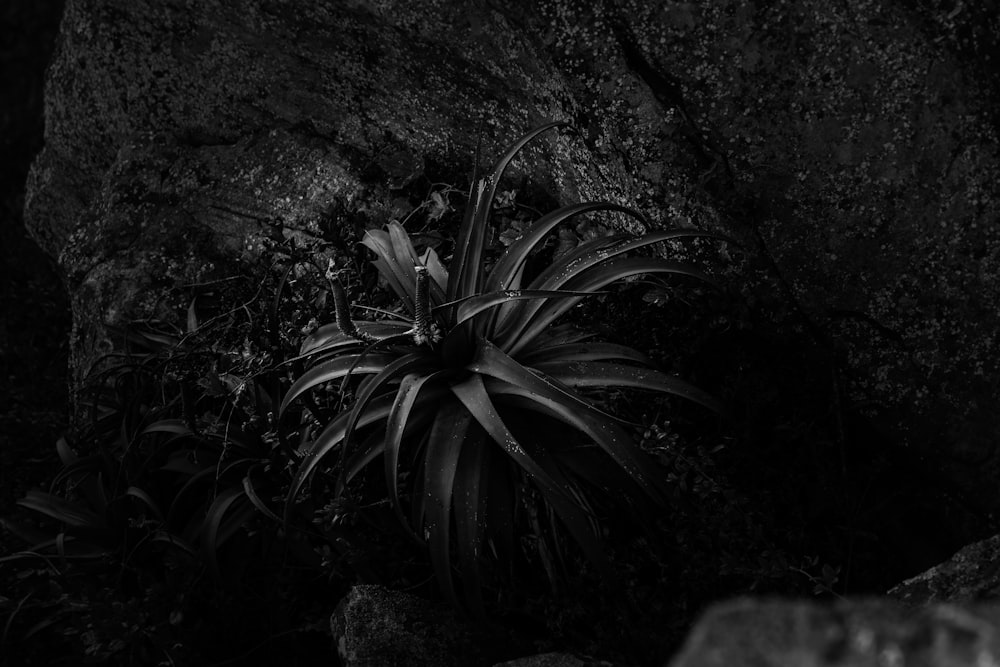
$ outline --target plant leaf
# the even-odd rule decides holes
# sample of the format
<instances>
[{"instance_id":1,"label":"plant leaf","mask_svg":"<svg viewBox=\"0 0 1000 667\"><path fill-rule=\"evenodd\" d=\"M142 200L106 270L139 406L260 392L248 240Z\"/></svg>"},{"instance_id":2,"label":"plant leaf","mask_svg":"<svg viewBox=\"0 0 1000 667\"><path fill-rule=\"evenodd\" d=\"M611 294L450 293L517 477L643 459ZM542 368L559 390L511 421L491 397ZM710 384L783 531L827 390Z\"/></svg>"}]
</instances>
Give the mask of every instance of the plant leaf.
<instances>
[{"instance_id":1,"label":"plant leaf","mask_svg":"<svg viewBox=\"0 0 1000 667\"><path fill-rule=\"evenodd\" d=\"M473 373L469 378L451 387L452 393L456 396L484 430L510 457L542 487L554 490L558 488L547 472L534 461L509 430L500 417L486 390L482 376L478 373Z\"/></svg>"},{"instance_id":2,"label":"plant leaf","mask_svg":"<svg viewBox=\"0 0 1000 667\"><path fill-rule=\"evenodd\" d=\"M452 300L476 294L480 291L482 268L482 256L485 244L486 230L491 205L500 179L509 164L528 142L547 130L569 124L564 122L551 122L529 132L516 141L496 163L490 173L475 183L470 191L470 198L459 234L450 271L447 299Z\"/></svg>"},{"instance_id":3,"label":"plant leaf","mask_svg":"<svg viewBox=\"0 0 1000 667\"><path fill-rule=\"evenodd\" d=\"M564 285L571 279L585 271L599 265L604 264L628 252L661 242L683 238L705 237L735 243L728 237L700 230L669 230L660 232L653 232L637 237L618 235L602 238L597 238L582 244L572 251L561 257L543 271L532 281L531 288L552 289Z\"/></svg>"},{"instance_id":4,"label":"plant leaf","mask_svg":"<svg viewBox=\"0 0 1000 667\"><path fill-rule=\"evenodd\" d=\"M388 223L387 227L391 243L393 247L395 256L400 260L400 273L405 277L408 285L415 285L416 279L415 268L421 261L414 248L405 229L398 223L394 221ZM430 280L429 285L432 304L443 303L445 299L445 294L437 280Z\"/></svg>"},{"instance_id":5,"label":"plant leaf","mask_svg":"<svg viewBox=\"0 0 1000 667\"><path fill-rule=\"evenodd\" d=\"M341 413L309 444L302 450L305 456L300 464L287 495L283 522L288 522L295 499L309 477L324 457L343 442L349 414ZM390 394L384 394L372 400L356 424L356 428L362 428L387 418L391 410L395 397ZM433 400L444 393L443 389L437 392L429 392L421 400Z\"/></svg>"},{"instance_id":6,"label":"plant leaf","mask_svg":"<svg viewBox=\"0 0 1000 667\"><path fill-rule=\"evenodd\" d=\"M467 297L456 302L458 306L455 325L460 324L491 308L511 302L523 300L555 299L592 296L594 292L574 292L563 290L505 290Z\"/></svg>"},{"instance_id":7,"label":"plant leaf","mask_svg":"<svg viewBox=\"0 0 1000 667\"><path fill-rule=\"evenodd\" d=\"M408 374L421 367L425 367L432 363L427 354L421 349L420 351L402 356L387 365L360 389L350 412L344 436L345 447L348 445L360 417L374 395L381 392L391 383L400 381ZM392 395L398 395L395 391Z\"/></svg>"},{"instance_id":8,"label":"plant leaf","mask_svg":"<svg viewBox=\"0 0 1000 667\"><path fill-rule=\"evenodd\" d=\"M431 428L424 460L424 529L435 574L447 598L456 608L460 608L452 577L450 562L451 545L450 540L451 511L455 476L461 451L468 431L474 418L464 406L454 401L447 401L438 413Z\"/></svg>"},{"instance_id":9,"label":"plant leaf","mask_svg":"<svg viewBox=\"0 0 1000 667\"><path fill-rule=\"evenodd\" d=\"M514 282L530 253L552 230L560 224L577 215L601 210L616 211L635 217L646 226L649 222L637 211L620 205L607 202L587 202L564 207L543 216L510 245L494 266L486 285L486 290L495 291L520 288Z\"/></svg>"},{"instance_id":10,"label":"plant leaf","mask_svg":"<svg viewBox=\"0 0 1000 667\"><path fill-rule=\"evenodd\" d=\"M277 523L281 523L281 518L268 507L259 496L253 484L252 475L253 470L263 466L255 466L243 477L242 484L244 492L251 503L256 509L269 518Z\"/></svg>"},{"instance_id":11,"label":"plant leaf","mask_svg":"<svg viewBox=\"0 0 1000 667\"><path fill-rule=\"evenodd\" d=\"M524 366L543 370L537 365L552 362L562 363L574 361L599 361L617 359L632 361L644 364L651 364L650 358L638 351L628 346L609 343L596 342L560 344L535 350L520 357L520 361Z\"/></svg>"},{"instance_id":12,"label":"plant leaf","mask_svg":"<svg viewBox=\"0 0 1000 667\"><path fill-rule=\"evenodd\" d=\"M537 363L532 368L544 373L550 378L571 387L608 387L612 386L631 387L663 392L679 396L700 404L720 414L724 412L722 405L708 393L676 377L654 369L593 361L576 361L568 363L564 361Z\"/></svg>"},{"instance_id":13,"label":"plant leaf","mask_svg":"<svg viewBox=\"0 0 1000 667\"><path fill-rule=\"evenodd\" d=\"M306 392L320 384L355 374L377 374L393 361L394 357L390 355L374 353L365 354L363 359L359 359L360 355L348 355L321 362L301 375L287 391L279 409L279 415L284 413L290 403Z\"/></svg>"},{"instance_id":14,"label":"plant leaf","mask_svg":"<svg viewBox=\"0 0 1000 667\"><path fill-rule=\"evenodd\" d=\"M432 281L437 284L441 296L442 302L434 301L434 303L442 303L445 297L448 281L448 272L442 263L436 251L428 246L421 257L421 263L428 268ZM434 292L432 292L432 301L434 298Z\"/></svg>"},{"instance_id":15,"label":"plant leaf","mask_svg":"<svg viewBox=\"0 0 1000 667\"><path fill-rule=\"evenodd\" d=\"M493 441L500 445L505 451L529 477L542 494L546 501L556 512L573 537L591 561L603 571L608 571L607 559L591 528L590 517L586 510L578 504L565 484L565 478L557 468L547 468L532 458L524 448L514 437L498 414L480 374L476 373L463 382L452 387L453 392ZM552 461L549 457L543 457L547 464Z\"/></svg>"},{"instance_id":16,"label":"plant leaf","mask_svg":"<svg viewBox=\"0 0 1000 667\"><path fill-rule=\"evenodd\" d=\"M551 382L543 376L535 374L487 340L480 345L474 360L467 365L468 370L516 385L535 388L545 394L558 397L562 401L568 404L575 405L580 409L603 415L606 419L615 420L614 416L606 414L599 410L589 401L567 387Z\"/></svg>"},{"instance_id":17,"label":"plant leaf","mask_svg":"<svg viewBox=\"0 0 1000 667\"><path fill-rule=\"evenodd\" d=\"M334 351L341 348L348 348L352 346L362 345L359 341L344 334L334 322L320 327L303 341L300 347L300 354L299 359L316 354ZM406 322L389 320L383 321L368 321L363 320L353 322L361 332L380 339L386 338L404 333L411 328L412 324Z\"/></svg>"},{"instance_id":18,"label":"plant leaf","mask_svg":"<svg viewBox=\"0 0 1000 667\"><path fill-rule=\"evenodd\" d=\"M466 431L458 464L453 492L457 548L464 593L474 615L481 620L487 619L483 598L480 568L488 504L488 481L490 477L491 449L479 429L472 433Z\"/></svg>"},{"instance_id":19,"label":"plant leaf","mask_svg":"<svg viewBox=\"0 0 1000 667\"><path fill-rule=\"evenodd\" d=\"M530 409L555 418L585 434L611 457L639 486L648 496L660 505L665 504L657 469L633 441L624 429L595 411L580 411L543 387L530 388L492 380L487 383L490 393L496 396L510 396L522 399L516 404L525 409Z\"/></svg>"},{"instance_id":20,"label":"plant leaf","mask_svg":"<svg viewBox=\"0 0 1000 667\"><path fill-rule=\"evenodd\" d=\"M395 396L387 421L384 449L384 472L391 505L404 528L413 530L406 520L400 504L398 482L398 464L403 437L407 425L411 423L411 413L424 386L429 382L434 381L446 376L447 372L440 371L429 375L408 374L404 377ZM446 407L428 406L436 412L439 409L447 409L447 402ZM434 417L436 425L438 417Z\"/></svg>"},{"instance_id":21,"label":"plant leaf","mask_svg":"<svg viewBox=\"0 0 1000 667\"><path fill-rule=\"evenodd\" d=\"M565 285L565 289L583 292L592 292L603 288L619 280L636 275L659 273L671 273L689 276L718 287L718 283L711 277L687 263L657 258L631 257L614 259L593 267L562 282L553 280L546 284L545 288L556 289ZM530 304L524 309L517 322L513 323L500 346L512 356L519 352L556 319L576 305L584 297L576 297L555 302L551 301Z\"/></svg>"},{"instance_id":22,"label":"plant leaf","mask_svg":"<svg viewBox=\"0 0 1000 667\"><path fill-rule=\"evenodd\" d=\"M655 482L655 471L634 445L626 432L615 423L615 418L602 412L581 397L550 382L544 377L535 375L505 355L494 346L486 344L483 348L478 359L469 368L503 381L500 385L489 383L490 393L521 395L534 400L550 414L586 434L599 445L654 498L661 498Z\"/></svg>"},{"instance_id":23,"label":"plant leaf","mask_svg":"<svg viewBox=\"0 0 1000 667\"><path fill-rule=\"evenodd\" d=\"M226 531L219 531L227 511L243 494L242 488L227 488L213 500L207 512L202 528L202 543L211 570L216 580L221 580L221 573L218 562L217 550L225 540L233 534L246 519L245 518L234 526L228 526Z\"/></svg>"},{"instance_id":24,"label":"plant leaf","mask_svg":"<svg viewBox=\"0 0 1000 667\"><path fill-rule=\"evenodd\" d=\"M161 524L165 522L165 518L157 503L155 501L147 492L142 489L135 486L131 486L125 491L126 495L135 497L148 507L153 513Z\"/></svg>"},{"instance_id":25,"label":"plant leaf","mask_svg":"<svg viewBox=\"0 0 1000 667\"><path fill-rule=\"evenodd\" d=\"M105 518L92 511L52 494L30 489L16 504L31 509L63 523L72 528L101 533L107 533L109 529Z\"/></svg>"},{"instance_id":26,"label":"plant leaf","mask_svg":"<svg viewBox=\"0 0 1000 667\"><path fill-rule=\"evenodd\" d=\"M404 249L404 257L397 256L396 249L388 232L381 230L368 230L363 238L361 243L373 251L377 257L373 262L379 272L397 295L403 305L410 314L414 314L414 296L415 280L408 279L407 266L412 272L412 263L408 254Z\"/></svg>"}]
</instances>

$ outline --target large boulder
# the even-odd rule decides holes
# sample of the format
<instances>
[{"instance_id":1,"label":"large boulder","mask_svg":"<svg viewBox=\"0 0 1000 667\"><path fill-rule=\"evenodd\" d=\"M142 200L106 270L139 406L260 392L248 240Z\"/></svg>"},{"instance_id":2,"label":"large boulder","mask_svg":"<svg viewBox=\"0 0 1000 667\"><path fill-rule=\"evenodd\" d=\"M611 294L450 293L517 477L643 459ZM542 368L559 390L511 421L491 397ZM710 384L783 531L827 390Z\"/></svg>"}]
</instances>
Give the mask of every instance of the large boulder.
<instances>
[{"instance_id":1,"label":"large boulder","mask_svg":"<svg viewBox=\"0 0 1000 667\"><path fill-rule=\"evenodd\" d=\"M1000 534L966 546L946 561L900 583L887 592L889 596L914 606L942 603L971 603L997 600L1000 596Z\"/></svg>"},{"instance_id":2,"label":"large boulder","mask_svg":"<svg viewBox=\"0 0 1000 667\"><path fill-rule=\"evenodd\" d=\"M78 387L104 354L116 347L106 327L140 318L181 319L193 286L241 276L250 290L267 266L266 241L328 239L335 229L372 227L408 214L435 181L465 186L481 138L485 162L519 133L548 119L573 120L580 134L548 138L515 164L514 175L560 204L602 197L639 207L655 224L692 225L727 231L746 243L745 295L766 319L827 349L837 368L837 399L862 408L885 441L909 446L983 512L1000 506L994 487L1000 463L993 441L998 428L996 331L1000 329L1000 229L997 225L999 165L991 89L949 47L969 25L960 14L918 4L919 12L894 4L804 2L766 8L748 0L714 3L546 3L302 2L106 2L70 0L47 87L46 142L29 179L25 217L31 232L68 275L76 327L72 365ZM952 31L938 40L926 26Z\"/></svg>"},{"instance_id":3,"label":"large boulder","mask_svg":"<svg viewBox=\"0 0 1000 667\"><path fill-rule=\"evenodd\" d=\"M706 612L691 632L682 651L669 663L670 667L868 667L887 665L913 665L941 667L976 667L1000 663L1000 609L995 606L964 607L944 605L913 609L899 603L883 600L841 601L835 604L799 601L741 599L715 605Z\"/></svg>"},{"instance_id":4,"label":"large boulder","mask_svg":"<svg viewBox=\"0 0 1000 667\"><path fill-rule=\"evenodd\" d=\"M463 621L449 608L408 594L392 591L378 585L360 585L354 587L340 603L331 619L331 630L341 662L346 667L379 667L383 665L406 667L488 666L505 661L526 651L526 643L518 644L509 634Z\"/></svg>"}]
</instances>

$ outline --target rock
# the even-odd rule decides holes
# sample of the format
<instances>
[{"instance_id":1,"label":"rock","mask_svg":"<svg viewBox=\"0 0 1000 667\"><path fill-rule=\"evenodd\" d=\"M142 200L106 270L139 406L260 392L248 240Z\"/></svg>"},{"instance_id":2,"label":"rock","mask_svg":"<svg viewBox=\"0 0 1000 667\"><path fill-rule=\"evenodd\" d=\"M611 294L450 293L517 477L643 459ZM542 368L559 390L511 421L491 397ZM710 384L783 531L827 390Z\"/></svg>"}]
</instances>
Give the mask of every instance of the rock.
<instances>
[{"instance_id":1,"label":"rock","mask_svg":"<svg viewBox=\"0 0 1000 667\"><path fill-rule=\"evenodd\" d=\"M270 2L178 4L173 3L68 1L60 41L48 79L46 146L34 163L26 194L26 226L67 273L76 324L72 362L77 388L106 354L119 347L106 328L139 319L183 321L184 285L239 275L253 288L271 261L258 251L269 238L328 239L341 230L380 226L417 208L431 180L465 186L481 139L487 163L515 137L546 120L571 118L574 104L559 69L501 13L482 7L477 13L460 4L442 8L405 4L395 8L365 3L302 3L291 13ZM531 174L530 182L569 201L610 196L627 202L634 193L623 164L597 164L582 139L548 137L532 147L512 166L512 177Z\"/></svg>"},{"instance_id":2,"label":"rock","mask_svg":"<svg viewBox=\"0 0 1000 667\"><path fill-rule=\"evenodd\" d=\"M829 604L806 601L796 601L740 599L715 605L697 622L681 652L669 663L670 667L877 667L885 666L972 667L1000 665L1000 607L993 605L976 606L938 605L917 609L889 600L847 600Z\"/></svg>"},{"instance_id":3,"label":"rock","mask_svg":"<svg viewBox=\"0 0 1000 667\"><path fill-rule=\"evenodd\" d=\"M897 585L888 592L889 596L906 603L916 605L944 603L968 603L1000 599L1000 534L967 546L954 555L951 559Z\"/></svg>"},{"instance_id":4,"label":"rock","mask_svg":"<svg viewBox=\"0 0 1000 667\"><path fill-rule=\"evenodd\" d=\"M812 337L846 364L845 400L863 405L886 442L902 442L985 511L1000 509L1000 458L992 438L998 428L996 331L1000 330L1000 231L994 223L1000 204L1000 160L991 91L949 51L971 23L922 4L919 16L896 4L803 2L766 10L747 0L706 5L641 3L514 2L501 11L494 3L297 2L294 11L271 1L181 3L69 0L47 86L46 145L29 176L25 224L67 274L76 324L72 363L77 386L105 354L118 347L106 327L148 317L183 322L185 284L239 275L252 287L266 268L253 249L269 238L323 238L331 226L377 226L414 208L430 181L465 185L481 137L485 163L524 130L550 119L573 119L580 135L548 138L515 163L513 174L562 204L601 197L641 208L656 225L695 225L732 234L746 242L745 291L781 329ZM950 26L950 39L940 43L922 25ZM993 47L981 39L969 58L985 59Z\"/></svg>"},{"instance_id":5,"label":"rock","mask_svg":"<svg viewBox=\"0 0 1000 667\"><path fill-rule=\"evenodd\" d=\"M354 587L339 605L331 620L331 629L344 667L381 667L387 665L402 667L433 667L491 665L519 654L518 643L505 633L476 626L460 621L452 610L411 595L394 591L375 585L360 585Z\"/></svg>"},{"instance_id":6,"label":"rock","mask_svg":"<svg viewBox=\"0 0 1000 667\"><path fill-rule=\"evenodd\" d=\"M521 658L497 664L493 667L598 667L598 663L594 663L586 662L579 658L570 654L555 652L550 652Z\"/></svg>"},{"instance_id":7,"label":"rock","mask_svg":"<svg viewBox=\"0 0 1000 667\"><path fill-rule=\"evenodd\" d=\"M615 667L614 663L588 658L582 658L572 654L560 652L549 652L525 657L497 664L493 667Z\"/></svg>"}]
</instances>

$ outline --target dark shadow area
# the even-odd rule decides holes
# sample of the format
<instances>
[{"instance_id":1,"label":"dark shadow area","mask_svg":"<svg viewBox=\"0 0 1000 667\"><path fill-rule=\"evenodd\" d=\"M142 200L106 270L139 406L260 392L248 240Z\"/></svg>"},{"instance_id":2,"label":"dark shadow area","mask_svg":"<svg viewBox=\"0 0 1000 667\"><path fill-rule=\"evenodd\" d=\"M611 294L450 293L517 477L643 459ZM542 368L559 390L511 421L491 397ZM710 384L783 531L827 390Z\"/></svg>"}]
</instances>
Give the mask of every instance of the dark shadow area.
<instances>
[{"instance_id":1,"label":"dark shadow area","mask_svg":"<svg viewBox=\"0 0 1000 667\"><path fill-rule=\"evenodd\" d=\"M56 460L52 444L67 424L68 412L67 368L68 340L71 322L68 299L52 260L44 255L25 230L23 216L25 181L33 158L43 144L43 105L44 73L52 52L63 7L62 1L15 0L3 3L0 16L0 77L2 83L0 117L0 178L0 308L3 323L0 332L0 483L0 507L5 514L30 485L38 484L53 471Z\"/></svg>"}]
</instances>

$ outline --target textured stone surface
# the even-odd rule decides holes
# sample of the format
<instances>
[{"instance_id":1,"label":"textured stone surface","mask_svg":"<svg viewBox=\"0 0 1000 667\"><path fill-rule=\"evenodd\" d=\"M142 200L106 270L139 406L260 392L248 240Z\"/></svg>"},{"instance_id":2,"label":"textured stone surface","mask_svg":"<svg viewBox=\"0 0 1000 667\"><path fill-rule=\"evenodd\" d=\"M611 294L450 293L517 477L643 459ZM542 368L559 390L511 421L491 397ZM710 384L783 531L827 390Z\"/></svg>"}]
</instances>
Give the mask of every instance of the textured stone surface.
<instances>
[{"instance_id":1,"label":"textured stone surface","mask_svg":"<svg viewBox=\"0 0 1000 667\"><path fill-rule=\"evenodd\" d=\"M887 667L983 667L1000 665L1000 608L993 606L967 607L940 605L916 610L890 601L843 601L828 605L812 602L744 599L718 604L709 609L691 632L684 648L670 663L670 667Z\"/></svg>"},{"instance_id":2,"label":"textured stone surface","mask_svg":"<svg viewBox=\"0 0 1000 667\"><path fill-rule=\"evenodd\" d=\"M452 611L417 597L372 585L355 586L341 602L331 620L331 630L344 667L380 667L388 664L403 667L432 667L490 665L510 658L518 653L517 646L507 637L458 621Z\"/></svg>"},{"instance_id":3,"label":"textured stone surface","mask_svg":"<svg viewBox=\"0 0 1000 667\"><path fill-rule=\"evenodd\" d=\"M584 75L575 79L597 134L620 141L652 201L703 226L720 214L731 228L759 234L760 255L772 257L797 308L809 322L805 328L845 356L852 378L850 398L870 406L868 414L894 437L941 460L944 471L975 487L982 506L997 507L991 488L1000 464L995 441L1000 360L994 352L1000 343L1000 160L994 84L964 70L947 46L988 25L969 12L927 3L917 15L889 2L809 2L779 4L734 0L708 4L628 2L602 12L584 3L557 2L558 48ZM654 184L673 194L693 185L659 170L664 163L696 170L699 189L712 192L712 210L676 206ZM619 43L632 42L631 77L605 65L622 59ZM648 89L663 106L643 104L631 91ZM972 48L973 57L987 58L989 46L980 39ZM693 164L677 153L677 145L694 145ZM746 273L750 285L766 284L760 273ZM682 99L684 112L662 110Z\"/></svg>"},{"instance_id":4,"label":"textured stone surface","mask_svg":"<svg viewBox=\"0 0 1000 667\"><path fill-rule=\"evenodd\" d=\"M919 605L948 602L963 603L1000 599L1000 535L968 545L950 559L891 588L888 595L908 604Z\"/></svg>"},{"instance_id":5,"label":"textured stone surface","mask_svg":"<svg viewBox=\"0 0 1000 667\"><path fill-rule=\"evenodd\" d=\"M565 0L515 4L416 2L107 2L69 1L47 91L47 143L30 176L25 221L69 276L76 326L72 362L78 381L113 344L104 327L138 318L183 319L183 285L243 275L251 286L263 267L254 251L267 239L323 237L324 214L337 225L376 226L416 205L412 189L443 181L463 187L472 166L481 121L485 161L524 130L550 118L574 120L580 136L549 137L516 163L514 173L560 204L602 197L637 206L658 224L693 225L733 233L748 244L744 291L786 327L814 336L846 361L848 401L861 405L890 438L911 445L985 511L1000 507L994 490L1000 464L996 446L1000 313L1000 228L997 224L1000 176L993 97L950 50L970 24L960 11L921 2L921 14L892 3L760 3L744 0L709 3L588 3ZM949 39L934 40L927 21L951 28Z\"/></svg>"},{"instance_id":6,"label":"textured stone surface","mask_svg":"<svg viewBox=\"0 0 1000 667\"><path fill-rule=\"evenodd\" d=\"M549 653L539 654L497 664L493 667L602 667L602 663L589 663L573 655L563 653L551 652Z\"/></svg>"}]
</instances>

